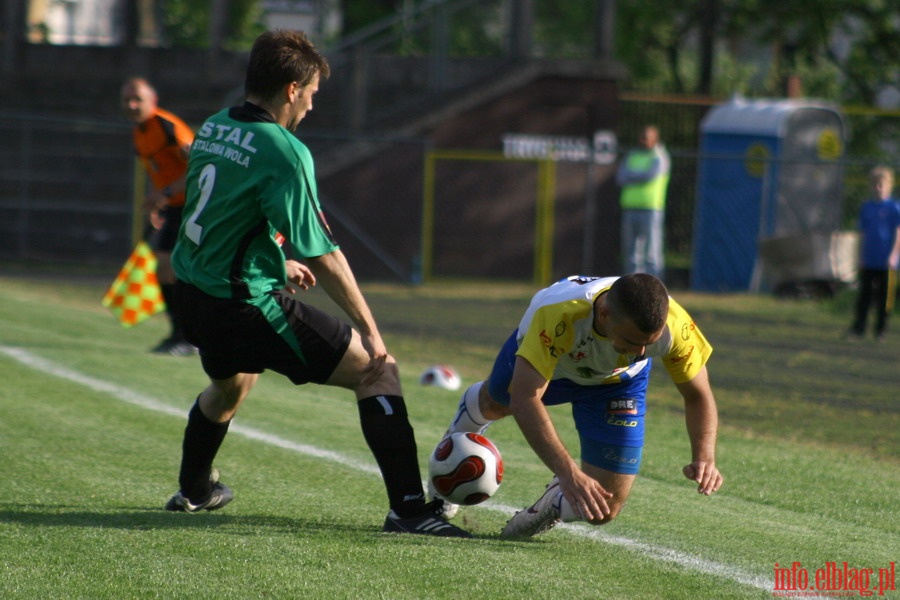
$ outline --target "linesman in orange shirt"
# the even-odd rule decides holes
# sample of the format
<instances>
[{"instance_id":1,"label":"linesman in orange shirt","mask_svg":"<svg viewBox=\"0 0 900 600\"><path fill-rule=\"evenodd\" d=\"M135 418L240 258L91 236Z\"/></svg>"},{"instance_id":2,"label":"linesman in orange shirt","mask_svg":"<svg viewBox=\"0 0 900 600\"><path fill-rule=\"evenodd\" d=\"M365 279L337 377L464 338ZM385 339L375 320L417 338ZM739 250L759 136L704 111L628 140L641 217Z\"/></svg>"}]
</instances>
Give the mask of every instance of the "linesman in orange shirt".
<instances>
[{"instance_id":1,"label":"linesman in orange shirt","mask_svg":"<svg viewBox=\"0 0 900 600\"><path fill-rule=\"evenodd\" d=\"M175 278L171 263L171 253L174 248L185 202L185 178L189 153L194 135L190 127L174 114L159 108L157 91L145 78L133 77L125 81L121 89L121 102L124 115L135 124L133 131L134 148L152 183L152 189L147 194L144 206L153 229L148 241L158 259L157 273L171 324L171 334L154 348L152 352L177 356L192 356L197 349L186 341L176 315L174 286Z\"/></svg>"}]
</instances>

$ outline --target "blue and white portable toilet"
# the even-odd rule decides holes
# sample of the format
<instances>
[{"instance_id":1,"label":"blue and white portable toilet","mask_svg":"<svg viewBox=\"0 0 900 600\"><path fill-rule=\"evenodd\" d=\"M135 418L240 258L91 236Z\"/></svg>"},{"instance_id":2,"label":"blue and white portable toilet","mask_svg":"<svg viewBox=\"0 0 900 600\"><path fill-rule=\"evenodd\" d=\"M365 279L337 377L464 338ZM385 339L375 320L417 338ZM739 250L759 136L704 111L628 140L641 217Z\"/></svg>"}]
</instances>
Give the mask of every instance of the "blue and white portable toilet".
<instances>
[{"instance_id":1,"label":"blue and white portable toilet","mask_svg":"<svg viewBox=\"0 0 900 600\"><path fill-rule=\"evenodd\" d=\"M838 162L843 154L845 136L842 116L834 106L805 100L744 100L739 98L713 108L702 121L691 274L691 289L715 292L758 290L763 279L760 247L770 241L796 239L801 246L814 237L826 236L839 229L842 215L842 165ZM781 262L803 262L811 259L805 255L780 258ZM793 264L794 271L814 271L816 267ZM811 280L818 275L810 272Z\"/></svg>"}]
</instances>

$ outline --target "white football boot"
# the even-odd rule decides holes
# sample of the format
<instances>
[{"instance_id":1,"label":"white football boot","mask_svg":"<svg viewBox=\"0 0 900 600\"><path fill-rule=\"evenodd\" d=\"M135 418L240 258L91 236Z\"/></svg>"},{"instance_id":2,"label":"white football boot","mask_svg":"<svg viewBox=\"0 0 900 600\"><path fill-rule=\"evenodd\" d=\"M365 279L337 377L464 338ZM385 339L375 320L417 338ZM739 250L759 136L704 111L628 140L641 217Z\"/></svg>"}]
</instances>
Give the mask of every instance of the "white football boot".
<instances>
[{"instance_id":1,"label":"white football boot","mask_svg":"<svg viewBox=\"0 0 900 600\"><path fill-rule=\"evenodd\" d=\"M507 523L501 533L501 538L521 538L530 537L544 533L553 528L561 519L561 511L563 500L563 495L560 489L558 478L554 477L541 497L530 507L516 513Z\"/></svg>"}]
</instances>

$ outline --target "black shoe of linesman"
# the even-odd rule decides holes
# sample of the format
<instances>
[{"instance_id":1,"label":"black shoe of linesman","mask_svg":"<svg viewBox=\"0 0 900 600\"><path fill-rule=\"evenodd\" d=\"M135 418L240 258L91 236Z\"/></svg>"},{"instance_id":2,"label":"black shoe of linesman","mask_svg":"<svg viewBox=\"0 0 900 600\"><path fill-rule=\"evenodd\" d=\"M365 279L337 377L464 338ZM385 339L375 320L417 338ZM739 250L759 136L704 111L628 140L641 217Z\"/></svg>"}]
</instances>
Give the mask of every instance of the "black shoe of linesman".
<instances>
[{"instance_id":1,"label":"black shoe of linesman","mask_svg":"<svg viewBox=\"0 0 900 600\"><path fill-rule=\"evenodd\" d=\"M393 509L389 512L384 523L383 532L388 533L402 533L428 535L443 537L472 538L472 534L449 523L441 517L442 500L438 499L424 505L418 514L410 517L400 517Z\"/></svg>"},{"instance_id":2,"label":"black shoe of linesman","mask_svg":"<svg viewBox=\"0 0 900 600\"><path fill-rule=\"evenodd\" d=\"M173 338L168 338L163 340L155 347L150 352L157 354L169 355L179 357L197 355L197 348L186 341Z\"/></svg>"}]
</instances>

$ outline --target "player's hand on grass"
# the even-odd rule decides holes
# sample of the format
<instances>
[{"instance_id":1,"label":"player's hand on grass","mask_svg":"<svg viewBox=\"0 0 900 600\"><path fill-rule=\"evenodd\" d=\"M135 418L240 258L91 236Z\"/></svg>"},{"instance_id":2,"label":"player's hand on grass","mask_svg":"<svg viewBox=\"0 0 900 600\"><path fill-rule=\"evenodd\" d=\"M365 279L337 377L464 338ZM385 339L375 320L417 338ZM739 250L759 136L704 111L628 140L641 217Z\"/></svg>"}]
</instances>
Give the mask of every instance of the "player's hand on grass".
<instances>
[{"instance_id":1,"label":"player's hand on grass","mask_svg":"<svg viewBox=\"0 0 900 600\"><path fill-rule=\"evenodd\" d=\"M584 520L595 524L600 522L612 512L607 501L614 496L602 487L599 482L578 469L569 476L559 476L560 487L564 496L576 513L580 513Z\"/></svg>"},{"instance_id":2,"label":"player's hand on grass","mask_svg":"<svg viewBox=\"0 0 900 600\"><path fill-rule=\"evenodd\" d=\"M687 479L694 481L698 484L697 492L702 494L707 495L717 491L723 485L723 478L713 462L695 461L683 467L683 473Z\"/></svg>"},{"instance_id":3,"label":"player's hand on grass","mask_svg":"<svg viewBox=\"0 0 900 600\"><path fill-rule=\"evenodd\" d=\"M290 259L285 261L286 272L288 281L303 290L307 290L316 284L316 278L310 269L304 264L294 260ZM288 290L292 293L296 291L288 286Z\"/></svg>"}]
</instances>

